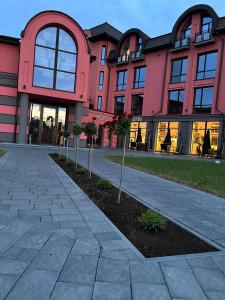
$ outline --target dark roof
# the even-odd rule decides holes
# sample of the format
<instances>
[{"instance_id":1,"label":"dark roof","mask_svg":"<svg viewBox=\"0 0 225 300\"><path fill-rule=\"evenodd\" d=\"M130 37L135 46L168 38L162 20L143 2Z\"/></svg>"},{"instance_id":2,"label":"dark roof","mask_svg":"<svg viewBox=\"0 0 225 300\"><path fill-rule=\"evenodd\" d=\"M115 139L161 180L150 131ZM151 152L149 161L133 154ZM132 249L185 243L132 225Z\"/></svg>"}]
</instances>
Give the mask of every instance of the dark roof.
<instances>
[{"instance_id":1,"label":"dark roof","mask_svg":"<svg viewBox=\"0 0 225 300\"><path fill-rule=\"evenodd\" d=\"M217 31L224 31L225 29L225 17L220 17L222 18L219 18L217 23L216 30Z\"/></svg>"},{"instance_id":2,"label":"dark roof","mask_svg":"<svg viewBox=\"0 0 225 300\"><path fill-rule=\"evenodd\" d=\"M95 41L104 38L106 38L116 43L120 40L122 36L122 32L121 32L117 29L111 25L106 22L104 23L91 28L90 30L92 35L89 39L91 41Z\"/></svg>"},{"instance_id":3,"label":"dark roof","mask_svg":"<svg viewBox=\"0 0 225 300\"><path fill-rule=\"evenodd\" d=\"M147 40L144 48L144 52L148 52L149 51L167 46L169 46L171 41L171 33L167 33L167 34L152 38Z\"/></svg>"},{"instance_id":4,"label":"dark roof","mask_svg":"<svg viewBox=\"0 0 225 300\"><path fill-rule=\"evenodd\" d=\"M19 45L19 43L20 39L18 38L8 36L0 35L0 41L1 43L5 43L15 45Z\"/></svg>"}]
</instances>

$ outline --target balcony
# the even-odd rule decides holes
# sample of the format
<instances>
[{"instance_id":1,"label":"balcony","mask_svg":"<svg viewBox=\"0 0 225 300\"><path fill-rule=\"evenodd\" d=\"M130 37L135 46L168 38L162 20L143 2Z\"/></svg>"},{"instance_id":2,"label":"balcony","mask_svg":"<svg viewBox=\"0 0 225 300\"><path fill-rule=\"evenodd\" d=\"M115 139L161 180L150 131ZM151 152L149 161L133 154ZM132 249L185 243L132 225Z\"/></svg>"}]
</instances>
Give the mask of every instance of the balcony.
<instances>
[{"instance_id":1,"label":"balcony","mask_svg":"<svg viewBox=\"0 0 225 300\"><path fill-rule=\"evenodd\" d=\"M188 38L190 37L178 40L175 41L174 48L170 51L174 51L172 52L176 51L188 49L190 46L190 38Z\"/></svg>"},{"instance_id":2,"label":"balcony","mask_svg":"<svg viewBox=\"0 0 225 300\"><path fill-rule=\"evenodd\" d=\"M210 43L214 42L211 31L203 31L201 32L196 34L195 37L195 43L194 41L195 46L199 46L203 44Z\"/></svg>"},{"instance_id":3,"label":"balcony","mask_svg":"<svg viewBox=\"0 0 225 300\"><path fill-rule=\"evenodd\" d=\"M122 54L124 55L121 55L117 57L117 62L115 63L119 65L120 64L127 64L129 61L129 56L126 54Z\"/></svg>"},{"instance_id":4,"label":"balcony","mask_svg":"<svg viewBox=\"0 0 225 300\"><path fill-rule=\"evenodd\" d=\"M144 56L142 52L140 51L133 51L135 52L131 52L130 59L130 61L135 61L144 59Z\"/></svg>"}]
</instances>

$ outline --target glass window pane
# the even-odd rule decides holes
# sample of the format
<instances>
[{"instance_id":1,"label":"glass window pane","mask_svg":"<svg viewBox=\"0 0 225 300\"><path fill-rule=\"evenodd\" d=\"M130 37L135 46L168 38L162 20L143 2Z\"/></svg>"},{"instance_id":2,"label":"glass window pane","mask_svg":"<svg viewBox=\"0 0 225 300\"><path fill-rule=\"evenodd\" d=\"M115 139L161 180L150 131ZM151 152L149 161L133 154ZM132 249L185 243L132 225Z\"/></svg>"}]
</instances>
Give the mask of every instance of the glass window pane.
<instances>
[{"instance_id":1,"label":"glass window pane","mask_svg":"<svg viewBox=\"0 0 225 300\"><path fill-rule=\"evenodd\" d=\"M179 102L184 102L184 90L180 90L179 97Z\"/></svg>"},{"instance_id":2,"label":"glass window pane","mask_svg":"<svg viewBox=\"0 0 225 300\"><path fill-rule=\"evenodd\" d=\"M180 92L176 91L170 91L170 100L173 101L178 101L178 93Z\"/></svg>"},{"instance_id":3,"label":"glass window pane","mask_svg":"<svg viewBox=\"0 0 225 300\"><path fill-rule=\"evenodd\" d=\"M182 65L182 69L181 74L186 74L187 72L188 59L183 59Z\"/></svg>"},{"instance_id":4,"label":"glass window pane","mask_svg":"<svg viewBox=\"0 0 225 300\"><path fill-rule=\"evenodd\" d=\"M45 69L37 67L34 67L34 74L33 85L36 86L49 88L53 88L53 83L54 71L52 70Z\"/></svg>"},{"instance_id":5,"label":"glass window pane","mask_svg":"<svg viewBox=\"0 0 225 300\"><path fill-rule=\"evenodd\" d=\"M55 50L50 49L37 46L35 48L35 65L41 66L49 68L54 68L55 56Z\"/></svg>"},{"instance_id":6,"label":"glass window pane","mask_svg":"<svg viewBox=\"0 0 225 300\"><path fill-rule=\"evenodd\" d=\"M178 76L180 75L181 67L181 62L183 61L179 60L175 60L177 61L173 61L172 72L172 76Z\"/></svg>"},{"instance_id":7,"label":"glass window pane","mask_svg":"<svg viewBox=\"0 0 225 300\"><path fill-rule=\"evenodd\" d=\"M66 73L64 72L59 72L58 70L56 78L56 89L66 91L74 92L75 78L75 74Z\"/></svg>"},{"instance_id":8,"label":"glass window pane","mask_svg":"<svg viewBox=\"0 0 225 300\"><path fill-rule=\"evenodd\" d=\"M76 47L75 43L73 39L68 33L61 29L59 29L59 50L62 50L70 52L76 53Z\"/></svg>"},{"instance_id":9,"label":"glass window pane","mask_svg":"<svg viewBox=\"0 0 225 300\"><path fill-rule=\"evenodd\" d=\"M214 70L216 69L217 57L217 52L213 53L207 54L206 61L206 70Z\"/></svg>"},{"instance_id":10,"label":"glass window pane","mask_svg":"<svg viewBox=\"0 0 225 300\"><path fill-rule=\"evenodd\" d=\"M206 71L205 74L205 78L211 78L215 77L215 70L211 71Z\"/></svg>"},{"instance_id":11,"label":"glass window pane","mask_svg":"<svg viewBox=\"0 0 225 300\"><path fill-rule=\"evenodd\" d=\"M58 70L67 71L75 73L76 67L76 54L71 54L59 51L58 50L58 55L57 68Z\"/></svg>"},{"instance_id":12,"label":"glass window pane","mask_svg":"<svg viewBox=\"0 0 225 300\"><path fill-rule=\"evenodd\" d=\"M97 107L98 110L101 110L102 106L102 96L98 96L98 100Z\"/></svg>"},{"instance_id":13,"label":"glass window pane","mask_svg":"<svg viewBox=\"0 0 225 300\"><path fill-rule=\"evenodd\" d=\"M205 61L205 56L207 55L201 55L199 56L198 65L198 71L204 71Z\"/></svg>"},{"instance_id":14,"label":"glass window pane","mask_svg":"<svg viewBox=\"0 0 225 300\"><path fill-rule=\"evenodd\" d=\"M212 105L213 93L213 87L208 87L210 88L203 88L202 102L202 106L210 106Z\"/></svg>"},{"instance_id":15,"label":"glass window pane","mask_svg":"<svg viewBox=\"0 0 225 300\"><path fill-rule=\"evenodd\" d=\"M202 89L196 89L195 92L195 100L194 104L195 106L199 106L201 103L201 99Z\"/></svg>"},{"instance_id":16,"label":"glass window pane","mask_svg":"<svg viewBox=\"0 0 225 300\"><path fill-rule=\"evenodd\" d=\"M146 72L146 68L144 67L142 68L140 68L140 72L139 81L145 81Z\"/></svg>"},{"instance_id":17,"label":"glass window pane","mask_svg":"<svg viewBox=\"0 0 225 300\"><path fill-rule=\"evenodd\" d=\"M56 27L49 27L45 29L44 29L38 33L36 40L36 44L41 45L46 47L55 48L56 46L56 31L57 31Z\"/></svg>"}]
</instances>

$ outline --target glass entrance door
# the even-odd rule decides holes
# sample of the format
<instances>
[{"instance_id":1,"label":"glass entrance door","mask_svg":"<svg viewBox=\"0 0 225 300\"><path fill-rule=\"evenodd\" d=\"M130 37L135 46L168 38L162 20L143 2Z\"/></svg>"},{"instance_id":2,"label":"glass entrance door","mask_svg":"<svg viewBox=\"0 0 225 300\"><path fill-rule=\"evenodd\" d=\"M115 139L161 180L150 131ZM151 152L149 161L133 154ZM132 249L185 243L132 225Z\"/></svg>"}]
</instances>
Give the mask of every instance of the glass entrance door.
<instances>
[{"instance_id":1,"label":"glass entrance door","mask_svg":"<svg viewBox=\"0 0 225 300\"><path fill-rule=\"evenodd\" d=\"M32 144L59 144L60 139L59 135L59 131L63 131L65 127L66 119L66 108L48 105L39 104L31 103L30 116L30 120L29 139Z\"/></svg>"}]
</instances>

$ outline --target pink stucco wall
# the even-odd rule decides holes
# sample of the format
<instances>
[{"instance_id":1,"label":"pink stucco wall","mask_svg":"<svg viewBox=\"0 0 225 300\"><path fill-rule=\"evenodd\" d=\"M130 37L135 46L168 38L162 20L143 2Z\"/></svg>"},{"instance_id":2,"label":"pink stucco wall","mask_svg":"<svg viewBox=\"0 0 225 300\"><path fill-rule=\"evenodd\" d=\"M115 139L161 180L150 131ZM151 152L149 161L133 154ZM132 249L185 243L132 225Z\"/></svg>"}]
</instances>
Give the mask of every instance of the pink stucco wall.
<instances>
[{"instance_id":1,"label":"pink stucco wall","mask_svg":"<svg viewBox=\"0 0 225 300\"><path fill-rule=\"evenodd\" d=\"M9 73L18 74L19 64L19 46L0 43L0 72L4 72Z\"/></svg>"}]
</instances>

